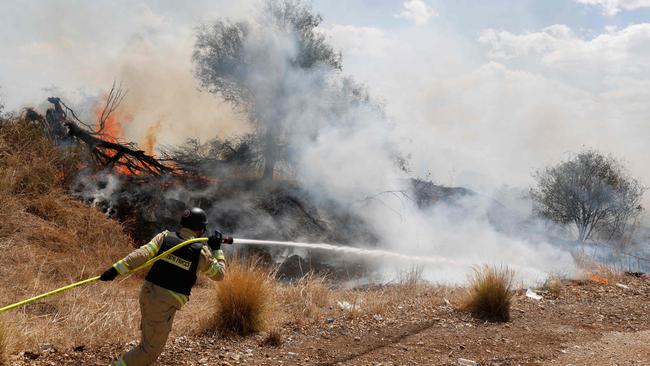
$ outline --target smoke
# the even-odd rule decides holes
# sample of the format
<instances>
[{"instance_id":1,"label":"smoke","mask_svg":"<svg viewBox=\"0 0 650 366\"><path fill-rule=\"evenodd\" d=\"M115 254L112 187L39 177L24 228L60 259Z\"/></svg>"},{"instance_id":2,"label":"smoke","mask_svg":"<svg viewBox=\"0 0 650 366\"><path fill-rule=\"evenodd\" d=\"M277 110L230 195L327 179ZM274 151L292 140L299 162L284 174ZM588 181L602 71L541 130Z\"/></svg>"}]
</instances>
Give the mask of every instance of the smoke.
<instances>
[{"instance_id":1,"label":"smoke","mask_svg":"<svg viewBox=\"0 0 650 366\"><path fill-rule=\"evenodd\" d=\"M406 153L416 153L433 149L438 140L433 134L422 134L423 130L397 117L389 118L381 105L366 94L366 89L355 82L352 78L329 67L302 68L294 61L302 48L298 37L285 27L276 27L260 15L248 21L241 53L246 66L229 68L221 66L211 68L224 73L219 76L242 83L254 93L252 116L263 119L272 116L267 127L281 129L291 155L296 177L316 197L335 200L343 207L348 207L372 225L382 246L407 255L441 256L469 264L462 268L424 268L424 273L429 279L441 282L458 282L465 278L471 264L482 263L505 264L517 269L522 278L528 282L539 280L549 273L573 274L573 260L568 252L544 240L530 240L524 233L508 234L498 231L489 220L494 201L483 196L468 197L452 205L440 204L423 210L412 198L413 194L408 174L398 167L396 158ZM383 263L385 271L401 271L414 264ZM398 191L403 194L378 196L379 192ZM422 155L413 159L421 164ZM356 243L363 246L371 243Z\"/></svg>"},{"instance_id":2,"label":"smoke","mask_svg":"<svg viewBox=\"0 0 650 366\"><path fill-rule=\"evenodd\" d=\"M50 2L23 1L4 4L0 19L9 40L0 46L0 53L9 56L0 61L0 83L8 95L7 105L11 109L42 104L47 97L54 95L61 97L88 121L95 121L94 113L113 82L117 81L128 92L118 114L129 117L120 121L124 131L123 139L138 142L155 140L159 146L183 143L188 138L208 139L218 135L228 135L246 132L250 127L232 108L208 93L199 91L197 83L192 74L191 53L194 36L193 28L199 22L223 15L241 16L250 10L251 2L231 3L197 1L172 11L165 3L149 4L142 2ZM151 134L151 126L160 126L155 136Z\"/></svg>"},{"instance_id":3,"label":"smoke","mask_svg":"<svg viewBox=\"0 0 650 366\"><path fill-rule=\"evenodd\" d=\"M125 4L111 6L82 3L33 6L24 25L16 24L19 30L29 26L48 36L1 53L12 54L13 63L0 59L0 69L23 76L38 70L32 78L2 80L8 106L42 101L47 94L33 91L54 84L84 104L87 95L99 99L98 88L107 88L115 78L130 91L123 106L131 121L124 124L126 139L140 142L153 139L160 145L182 143L187 137L225 137L253 130L247 119L217 95L198 90L190 59L196 33L193 27L224 17L250 22L256 35L245 45L253 63L247 79L262 99L271 84L283 83L284 93L279 100L275 94L257 115L281 115L297 178L316 198L333 199L369 221L383 245L401 253L444 256L474 263L485 262L509 264L539 272L573 272L572 260L540 224L517 225L528 218L530 201L525 197L533 172L587 146L626 160L632 175L650 183L650 170L646 164L648 128L647 23L608 29L592 37L566 25L545 26L527 33L488 28L468 36L447 23L445 9L432 9L438 16L419 26L396 28L327 23L318 28L343 55L345 75L325 68L299 69L290 63L298 49L293 38L280 30L263 32L266 26L255 10L257 1L213 4L195 2L181 10L167 11L164 6L136 4L134 16L120 21ZM470 187L480 194L457 202L423 209L400 193L375 196L382 191L402 191L412 196L408 176L428 178L445 185ZM507 207L512 230L495 229L493 197ZM437 271L429 267L431 280L455 280L464 277L464 269ZM81 30L94 28L87 14L102 14L116 23L90 33ZM347 75L364 83L372 98L367 102L353 93L361 89ZM409 158L410 175L396 168L396 156ZM54 16L67 19L65 23L47 21ZM403 10L398 6L389 17ZM272 227L269 217L264 226Z\"/></svg>"}]
</instances>

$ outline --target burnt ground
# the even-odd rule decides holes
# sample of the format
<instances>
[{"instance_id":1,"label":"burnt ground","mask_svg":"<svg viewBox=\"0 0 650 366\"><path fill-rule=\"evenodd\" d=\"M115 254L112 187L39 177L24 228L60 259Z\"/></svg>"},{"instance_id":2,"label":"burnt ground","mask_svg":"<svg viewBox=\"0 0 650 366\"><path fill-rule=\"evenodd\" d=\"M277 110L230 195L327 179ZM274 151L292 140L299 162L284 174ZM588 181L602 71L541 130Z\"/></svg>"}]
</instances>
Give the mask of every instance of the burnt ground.
<instances>
[{"instance_id":1,"label":"burnt ground","mask_svg":"<svg viewBox=\"0 0 650 366\"><path fill-rule=\"evenodd\" d=\"M492 323L476 320L454 308L460 289L422 288L410 293L404 289L404 296L376 311L350 311L334 306L326 308L315 323L304 324L298 319L280 324L283 341L279 347L265 345L265 333L247 337L191 336L177 336L170 339L158 365L457 365L459 357L479 361L481 365L650 365L650 279L626 276L613 280L607 285L589 281L564 281L556 299L546 297L539 301L527 298L521 290L514 299L510 321L506 323ZM63 350L47 349L13 356L15 365L106 365L112 355L122 352L129 345L106 345L101 347ZM391 291L391 289L372 289L363 291Z\"/></svg>"}]
</instances>

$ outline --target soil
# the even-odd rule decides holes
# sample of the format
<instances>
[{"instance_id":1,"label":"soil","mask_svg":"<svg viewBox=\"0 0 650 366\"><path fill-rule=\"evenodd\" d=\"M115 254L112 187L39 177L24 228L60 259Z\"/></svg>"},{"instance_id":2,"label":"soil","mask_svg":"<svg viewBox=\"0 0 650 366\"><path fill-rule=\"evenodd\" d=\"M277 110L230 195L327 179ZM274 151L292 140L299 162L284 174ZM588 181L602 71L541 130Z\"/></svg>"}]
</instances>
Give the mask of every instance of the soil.
<instances>
[{"instance_id":1,"label":"soil","mask_svg":"<svg viewBox=\"0 0 650 366\"><path fill-rule=\"evenodd\" d=\"M443 290L433 287L420 289L377 311L347 310L335 305L324 310L318 321L304 324L298 319L279 324L283 342L279 347L265 344L267 335L263 333L245 337L221 337L217 335L176 336L170 339L158 365L408 365L458 365L461 358L478 362L482 365L650 365L650 279L625 276L605 284L588 281L563 281L557 299L546 293L541 301L526 297L525 291L519 291L512 304L510 322L492 323L478 320L456 309L454 297L463 289ZM44 345L39 351L23 352L14 356L13 365L107 365L112 357L131 346L108 344L100 347L59 350ZM358 291L391 291L385 288Z\"/></svg>"}]
</instances>

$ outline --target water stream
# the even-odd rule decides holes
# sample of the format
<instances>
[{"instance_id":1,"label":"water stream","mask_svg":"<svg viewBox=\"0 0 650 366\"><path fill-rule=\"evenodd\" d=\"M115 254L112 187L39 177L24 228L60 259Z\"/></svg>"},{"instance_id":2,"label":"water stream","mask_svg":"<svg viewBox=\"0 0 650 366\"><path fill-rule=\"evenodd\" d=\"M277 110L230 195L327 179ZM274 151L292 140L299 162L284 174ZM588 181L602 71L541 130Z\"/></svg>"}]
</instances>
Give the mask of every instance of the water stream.
<instances>
[{"instance_id":1,"label":"water stream","mask_svg":"<svg viewBox=\"0 0 650 366\"><path fill-rule=\"evenodd\" d=\"M420 256L407 255L379 249L370 249L322 243L309 243L286 241L274 241L236 238L233 243L238 244L272 245L314 249L319 249L333 251L341 253L355 255L366 258L387 259L406 261L419 263L442 264L467 267L471 266L471 264L459 262L442 257Z\"/></svg>"}]
</instances>

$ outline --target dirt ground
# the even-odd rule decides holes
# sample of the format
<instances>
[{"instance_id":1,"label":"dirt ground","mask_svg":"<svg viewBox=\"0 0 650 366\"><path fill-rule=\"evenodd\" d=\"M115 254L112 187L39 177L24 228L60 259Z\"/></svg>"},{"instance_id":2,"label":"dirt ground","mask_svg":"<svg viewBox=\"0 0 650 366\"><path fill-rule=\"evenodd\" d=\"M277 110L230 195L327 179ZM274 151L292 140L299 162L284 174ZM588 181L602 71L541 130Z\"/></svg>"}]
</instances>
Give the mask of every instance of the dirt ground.
<instances>
[{"instance_id":1,"label":"dirt ground","mask_svg":"<svg viewBox=\"0 0 650 366\"><path fill-rule=\"evenodd\" d=\"M299 318L279 324L283 342L277 347L265 345L266 333L245 337L221 337L217 335L173 336L157 365L371 365L375 366L402 365L459 365L459 358L476 361L483 365L650 365L650 279L625 276L613 280L606 285L590 281L563 281L558 297L554 299L548 293L541 301L525 297L525 291L519 291L512 306L511 319L508 323L490 323L474 319L456 309L455 298L461 289L442 291L434 287L424 287L376 312L359 310L347 310L335 305L327 308L319 316L319 321L303 325ZM12 365L106 365L111 358L130 346L113 344L95 348L78 347L74 349L59 350L43 345L40 350L15 354ZM371 289L361 291L390 291L390 289Z\"/></svg>"}]
</instances>

